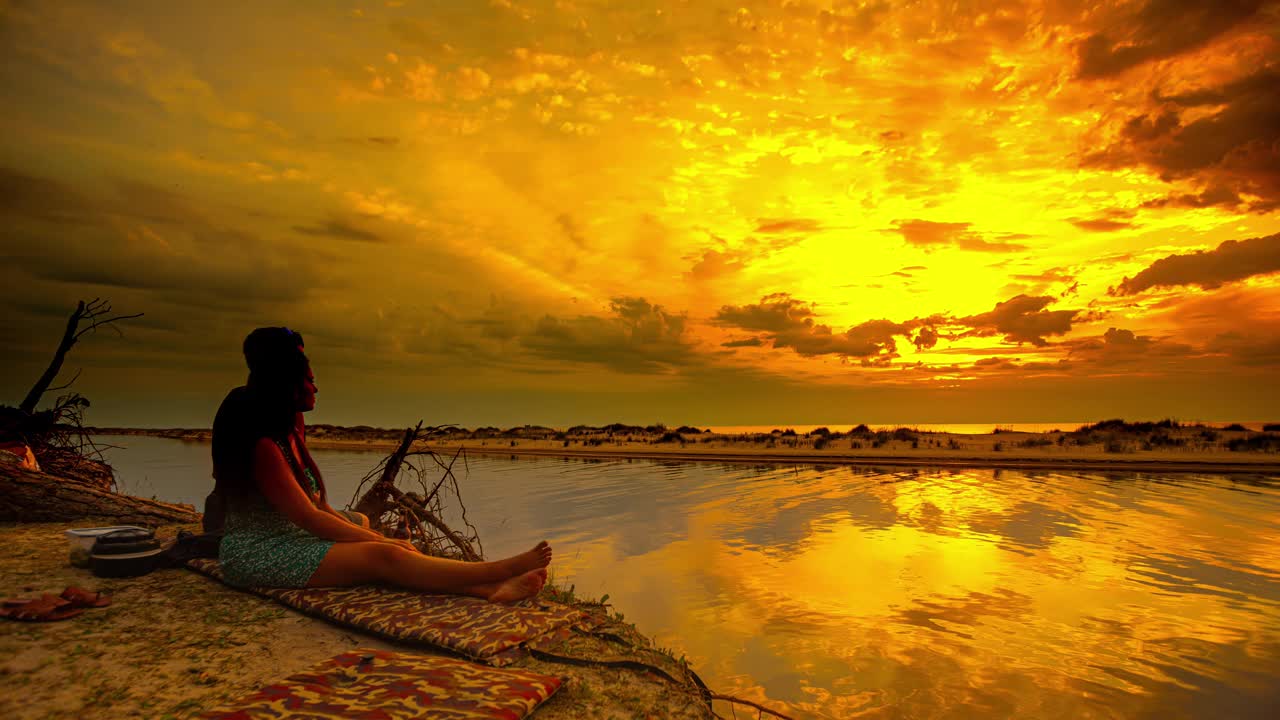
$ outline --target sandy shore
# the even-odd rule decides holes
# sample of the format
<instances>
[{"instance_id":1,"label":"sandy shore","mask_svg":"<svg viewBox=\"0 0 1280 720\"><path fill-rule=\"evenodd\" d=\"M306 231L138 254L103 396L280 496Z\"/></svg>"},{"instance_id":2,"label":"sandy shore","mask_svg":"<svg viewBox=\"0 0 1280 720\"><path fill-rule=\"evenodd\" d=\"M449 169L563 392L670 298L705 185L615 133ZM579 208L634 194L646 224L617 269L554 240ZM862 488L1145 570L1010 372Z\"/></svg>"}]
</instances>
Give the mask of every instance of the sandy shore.
<instances>
[{"instance_id":1,"label":"sandy shore","mask_svg":"<svg viewBox=\"0 0 1280 720\"><path fill-rule=\"evenodd\" d=\"M644 442L623 440L596 445L539 439L441 439L420 445L446 455L461 450L471 454L599 459L642 459L663 461L765 464L786 463L829 465L849 465L1145 472L1280 473L1280 454L1272 452L1233 452L1223 447L1192 447L1144 450L1137 444L1112 452L1103 447L1060 445L1046 434L1002 433L982 436L933 434L917 440L887 441L881 448L853 447L854 442L844 438L815 449L813 439L791 446L784 443L754 442L708 437L696 442ZM314 448L391 451L396 443L387 440L314 437L307 441ZM1039 444L1048 439L1050 444L1018 445L1030 441Z\"/></svg>"},{"instance_id":2,"label":"sandy shore","mask_svg":"<svg viewBox=\"0 0 1280 720\"><path fill-rule=\"evenodd\" d=\"M1280 473L1280 433L1210 428L1200 426L1142 427L1147 424L1037 433L1003 432L975 435L920 431L907 428L878 432L728 435L705 432L646 431L638 428L622 432L560 431L549 428L517 428L504 431L458 431L437 436L415 447L451 454L461 449L473 454L601 459L643 459L678 462L786 463L836 465L1011 468L1015 469L1143 472ZM402 431L314 426L308 430L308 445L318 448L388 452L396 447ZM209 430L117 430L110 431L196 441L209 440Z\"/></svg>"},{"instance_id":3,"label":"sandy shore","mask_svg":"<svg viewBox=\"0 0 1280 720\"><path fill-rule=\"evenodd\" d=\"M139 578L103 579L69 565L64 530L86 525L82 523L0 524L0 585L6 597L30 597L74 585L111 595L113 604L58 623L24 623L0 619L0 717L10 720L153 718L189 718L355 647L432 654L429 650L399 646L305 616L272 601L232 589L187 569L160 570ZM569 679L561 690L534 713L539 720L603 717L709 718L705 705L656 676L626 668L586 667L526 658L516 666ZM631 659L678 673L676 660L653 649L634 627L612 617L601 628L631 643L625 645L591 636L575 636L560 654L603 659ZM183 525L159 528L158 537L173 538Z\"/></svg>"},{"instance_id":4,"label":"sandy shore","mask_svg":"<svg viewBox=\"0 0 1280 720\"><path fill-rule=\"evenodd\" d=\"M1085 452L1065 452L1060 454L977 451L930 452L924 451L847 452L805 449L782 452L763 448L709 447L663 448L633 444L625 444L610 448L563 448L554 443L531 441L512 446L465 442L432 443L424 446L446 455L461 448L468 453L491 455L607 459L641 459L680 462L708 462L762 464L792 463L799 464L936 467L1001 468L1036 470L1126 471L1139 472L1280 473L1280 457L1248 457L1221 454L1181 455L1152 453L1141 456L1117 457ZM312 446L336 449L367 448L390 452L394 444L359 445L340 441L319 441Z\"/></svg>"}]
</instances>

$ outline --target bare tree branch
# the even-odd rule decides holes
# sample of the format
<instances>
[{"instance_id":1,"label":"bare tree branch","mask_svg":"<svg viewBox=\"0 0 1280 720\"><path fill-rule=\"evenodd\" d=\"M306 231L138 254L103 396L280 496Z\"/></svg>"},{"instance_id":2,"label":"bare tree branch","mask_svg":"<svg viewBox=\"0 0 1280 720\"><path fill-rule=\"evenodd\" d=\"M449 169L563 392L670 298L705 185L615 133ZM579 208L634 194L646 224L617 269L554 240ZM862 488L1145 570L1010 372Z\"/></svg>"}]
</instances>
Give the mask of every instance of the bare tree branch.
<instances>
[{"instance_id":1,"label":"bare tree branch","mask_svg":"<svg viewBox=\"0 0 1280 720\"><path fill-rule=\"evenodd\" d=\"M120 316L110 316L111 308L110 303L95 297L87 303L81 300L69 318L62 338L49 365L29 391L18 408L28 414L33 414L43 395L50 390L50 386L60 371L68 353L76 342L86 333L94 331L99 327L109 327L118 333L123 334L112 324L119 321L141 317L143 313ZM80 323L88 321L88 325L82 328Z\"/></svg>"},{"instance_id":2,"label":"bare tree branch","mask_svg":"<svg viewBox=\"0 0 1280 720\"><path fill-rule=\"evenodd\" d=\"M68 382L61 385L47 388L45 392L51 392L69 388L77 380L83 370L78 368L75 374Z\"/></svg>"}]
</instances>

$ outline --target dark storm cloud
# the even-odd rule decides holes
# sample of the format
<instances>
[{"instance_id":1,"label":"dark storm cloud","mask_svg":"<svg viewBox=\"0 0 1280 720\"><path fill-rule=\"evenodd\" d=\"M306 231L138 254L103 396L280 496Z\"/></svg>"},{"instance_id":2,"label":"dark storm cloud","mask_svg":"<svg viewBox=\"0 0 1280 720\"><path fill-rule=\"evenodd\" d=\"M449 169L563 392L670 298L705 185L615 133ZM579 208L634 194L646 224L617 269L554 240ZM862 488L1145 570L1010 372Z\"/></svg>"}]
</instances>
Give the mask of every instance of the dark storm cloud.
<instances>
[{"instance_id":1,"label":"dark storm cloud","mask_svg":"<svg viewBox=\"0 0 1280 720\"><path fill-rule=\"evenodd\" d=\"M1280 366L1280 325L1271 322L1269 327L1260 326L1247 332L1233 331L1218 334L1207 343L1206 350L1213 353L1226 355L1245 365L1256 366Z\"/></svg>"},{"instance_id":2,"label":"dark storm cloud","mask_svg":"<svg viewBox=\"0 0 1280 720\"><path fill-rule=\"evenodd\" d=\"M482 335L489 338L502 341L515 339L521 332L520 323L518 319L496 309L492 308L480 317L466 320L465 323L479 328Z\"/></svg>"},{"instance_id":3,"label":"dark storm cloud","mask_svg":"<svg viewBox=\"0 0 1280 720\"><path fill-rule=\"evenodd\" d=\"M933 327L926 326L919 329L912 341L918 350L926 349L930 349L936 346L939 338L938 334Z\"/></svg>"},{"instance_id":4,"label":"dark storm cloud","mask_svg":"<svg viewBox=\"0 0 1280 720\"><path fill-rule=\"evenodd\" d=\"M398 308L385 322L394 328L404 350L471 369L479 367L498 368L517 374L561 375L583 371L581 365L594 365L622 373L660 375L695 370L706 365L685 333L686 315L674 313L639 297L614 297L605 314L566 316L525 314L520 306L492 301L490 307L479 313L436 305L426 308Z\"/></svg>"},{"instance_id":5,"label":"dark storm cloud","mask_svg":"<svg viewBox=\"0 0 1280 720\"><path fill-rule=\"evenodd\" d=\"M1111 289L1110 294L1116 296L1133 295L1152 288L1194 285L1207 289L1217 288L1225 283L1257 275L1269 274L1280 271L1280 234L1239 241L1227 240L1213 250L1181 255L1171 255L1156 261L1132 278L1127 277L1116 287Z\"/></svg>"},{"instance_id":6,"label":"dark storm cloud","mask_svg":"<svg viewBox=\"0 0 1280 720\"><path fill-rule=\"evenodd\" d=\"M1124 366L1149 371L1183 365L1189 357L1196 355L1196 351L1192 346L1169 339L1138 334L1126 328L1110 327L1103 335L1075 338L1062 342L1068 351L1067 358L1079 367L1107 367Z\"/></svg>"},{"instance_id":7,"label":"dark storm cloud","mask_svg":"<svg viewBox=\"0 0 1280 720\"><path fill-rule=\"evenodd\" d=\"M843 334L844 341L847 347L858 348L860 352L848 353L857 356L866 356L890 353L895 349L894 336L906 336L911 330L911 326L882 319L868 321L852 327Z\"/></svg>"},{"instance_id":8,"label":"dark storm cloud","mask_svg":"<svg viewBox=\"0 0 1280 720\"><path fill-rule=\"evenodd\" d=\"M992 371L1007 370L1017 370L1020 366L1014 362L1006 358L992 357L986 357L975 361L972 366L975 369Z\"/></svg>"},{"instance_id":9,"label":"dark storm cloud","mask_svg":"<svg viewBox=\"0 0 1280 720\"><path fill-rule=\"evenodd\" d=\"M56 248L35 239L15 245L10 252L10 261L21 267L32 277L69 284L154 291L160 297L177 304L216 309L248 308L266 302L284 302L301 300L315 281L314 269L306 263L270 249L255 236L209 229L197 233L197 244L206 247L207 254L173 252L159 236L134 234L124 242L96 232L60 240ZM226 253L226 249L237 248L244 252Z\"/></svg>"},{"instance_id":10,"label":"dark storm cloud","mask_svg":"<svg viewBox=\"0 0 1280 720\"><path fill-rule=\"evenodd\" d=\"M1177 193L1145 203L1145 207L1196 207L1219 206L1265 213L1280 206L1280 91L1280 72L1272 65L1223 85L1168 96L1157 93L1153 96L1153 108L1126 121L1116 141L1101 152L1085 155L1084 165L1113 168L1141 165L1157 171L1165 181L1191 177L1202 185L1195 193Z\"/></svg>"},{"instance_id":11,"label":"dark storm cloud","mask_svg":"<svg viewBox=\"0 0 1280 720\"><path fill-rule=\"evenodd\" d=\"M1254 17L1264 5L1263 0L1148 0L1129 16L1086 38L1077 48L1079 78L1100 78L1113 76L1146 62L1171 57L1202 47L1215 38Z\"/></svg>"},{"instance_id":12,"label":"dark storm cloud","mask_svg":"<svg viewBox=\"0 0 1280 720\"><path fill-rule=\"evenodd\" d=\"M784 293L766 296L758 303L739 306L723 306L713 320L715 324L766 333L774 348L789 348L800 355L808 357L823 355L863 358L891 358L897 356L895 336L906 336L914 327L885 320L870 320L840 333L834 332L831 327L814 321L815 314L811 306Z\"/></svg>"},{"instance_id":13,"label":"dark storm cloud","mask_svg":"<svg viewBox=\"0 0 1280 720\"><path fill-rule=\"evenodd\" d=\"M971 223L943 223L916 219L895 221L895 228L909 245L926 248L949 246L967 250L990 252L1013 252L1025 249L1025 245L1009 241L1017 239L1026 239L1026 235L1002 235L993 240L986 239L980 234L970 230Z\"/></svg>"},{"instance_id":14,"label":"dark storm cloud","mask_svg":"<svg viewBox=\"0 0 1280 720\"><path fill-rule=\"evenodd\" d=\"M816 322L812 306L783 292L763 297L759 303L737 306L723 306L712 320L713 324L764 333L774 348L789 348L803 356L833 355L862 359L864 365L884 365L897 356L896 338L907 338L919 349L931 349L942 339L954 340L966 337L1002 336L1006 343L1028 343L1040 347L1048 345L1048 337L1069 333L1078 310L1046 310L1047 306L1056 301L1055 297L1019 295L999 303L989 312L963 317L940 314L897 322L884 319L870 320L836 333L830 326Z\"/></svg>"},{"instance_id":15,"label":"dark storm cloud","mask_svg":"<svg viewBox=\"0 0 1280 720\"><path fill-rule=\"evenodd\" d=\"M1141 206L1145 208L1160 208L1169 207L1192 208L1203 208L1216 206L1235 207L1242 205L1245 201L1233 190L1225 186L1215 185L1197 193L1173 193L1165 197L1146 201Z\"/></svg>"},{"instance_id":16,"label":"dark storm cloud","mask_svg":"<svg viewBox=\"0 0 1280 720\"><path fill-rule=\"evenodd\" d=\"M1150 337L1144 336L1139 336L1130 330L1115 328L1108 328L1103 337L1103 341L1106 346L1130 349L1145 349L1151 345L1152 341Z\"/></svg>"},{"instance_id":17,"label":"dark storm cloud","mask_svg":"<svg viewBox=\"0 0 1280 720\"><path fill-rule=\"evenodd\" d=\"M90 223L101 211L90 201L71 187L59 181L32 176L9 168L0 167L0 214L11 217L23 217L43 221L74 224Z\"/></svg>"},{"instance_id":18,"label":"dark storm cloud","mask_svg":"<svg viewBox=\"0 0 1280 720\"><path fill-rule=\"evenodd\" d=\"M720 344L723 347L733 348L740 347L760 347L765 343L758 337L747 338L747 339L732 341L728 341Z\"/></svg>"},{"instance_id":19,"label":"dark storm cloud","mask_svg":"<svg viewBox=\"0 0 1280 720\"><path fill-rule=\"evenodd\" d=\"M814 313L809 304L793 298L787 293L777 293L763 297L759 303L740 306L722 306L713 321L717 324L737 327L742 329L776 333L785 332L800 328L812 326Z\"/></svg>"},{"instance_id":20,"label":"dark storm cloud","mask_svg":"<svg viewBox=\"0 0 1280 720\"><path fill-rule=\"evenodd\" d=\"M663 373L695 363L696 357L691 346L684 342L685 315L669 313L663 308L638 297L616 297L610 303L611 316L581 316L561 319L547 314L536 321L530 329L519 336L518 343L536 355L554 360L598 364L620 372L637 373Z\"/></svg>"},{"instance_id":21,"label":"dark storm cloud","mask_svg":"<svg viewBox=\"0 0 1280 720\"><path fill-rule=\"evenodd\" d=\"M7 262L32 278L71 285L89 286L83 292L112 288L146 290L158 299L190 307L227 309L247 307L256 303L300 300L316 281L313 265L321 260L320 256L298 258L252 234L210 223L183 194L137 180L119 179L108 184L112 191L97 200L58 180L36 177L8 169L0 169L0 215L10 221L6 240Z\"/></svg>"},{"instance_id":22,"label":"dark storm cloud","mask_svg":"<svg viewBox=\"0 0 1280 720\"><path fill-rule=\"evenodd\" d=\"M1224 288L1212 293L1170 297L1166 305L1173 323L1181 329L1180 336L1188 338L1209 338L1201 349L1214 356L1227 359L1244 366L1280 365L1280 320L1273 311L1274 293L1268 288L1241 284Z\"/></svg>"},{"instance_id":23,"label":"dark storm cloud","mask_svg":"<svg viewBox=\"0 0 1280 720\"><path fill-rule=\"evenodd\" d=\"M109 211L144 221L164 223L182 223L197 222L202 224L206 221L201 214L193 208L189 200L179 192L144 182L127 179L117 179L115 183L115 192L120 202L107 205Z\"/></svg>"},{"instance_id":24,"label":"dark storm cloud","mask_svg":"<svg viewBox=\"0 0 1280 720\"><path fill-rule=\"evenodd\" d=\"M398 311L396 319L401 343L407 352L447 359L452 362L461 362L473 367L494 365L501 363L501 353L495 344L487 339L491 337L483 324L460 319L457 314L439 305L432 305L425 308L414 308ZM478 335L473 329L476 325L482 328Z\"/></svg>"},{"instance_id":25,"label":"dark storm cloud","mask_svg":"<svg viewBox=\"0 0 1280 720\"><path fill-rule=\"evenodd\" d=\"M311 227L298 225L293 226L293 230L301 234L328 237L352 241L378 243L385 242L384 238L374 233L354 227L340 220L333 219Z\"/></svg>"},{"instance_id":26,"label":"dark storm cloud","mask_svg":"<svg viewBox=\"0 0 1280 720\"><path fill-rule=\"evenodd\" d=\"M1027 343L1040 347L1048 344L1047 336L1060 335L1070 332L1072 321L1078 312L1071 310L1050 311L1043 309L1056 300L1050 296L1035 296L1019 295L1008 300L998 303L993 310L986 313L955 319L953 323L969 327L964 336L984 336L1003 335L1006 342Z\"/></svg>"},{"instance_id":27,"label":"dark storm cloud","mask_svg":"<svg viewBox=\"0 0 1280 720\"><path fill-rule=\"evenodd\" d=\"M1139 335L1128 329L1111 327L1101 336L1075 339L1066 343L1069 347L1069 355L1076 358L1082 355L1129 355L1143 352L1149 350L1156 342L1149 336Z\"/></svg>"}]
</instances>

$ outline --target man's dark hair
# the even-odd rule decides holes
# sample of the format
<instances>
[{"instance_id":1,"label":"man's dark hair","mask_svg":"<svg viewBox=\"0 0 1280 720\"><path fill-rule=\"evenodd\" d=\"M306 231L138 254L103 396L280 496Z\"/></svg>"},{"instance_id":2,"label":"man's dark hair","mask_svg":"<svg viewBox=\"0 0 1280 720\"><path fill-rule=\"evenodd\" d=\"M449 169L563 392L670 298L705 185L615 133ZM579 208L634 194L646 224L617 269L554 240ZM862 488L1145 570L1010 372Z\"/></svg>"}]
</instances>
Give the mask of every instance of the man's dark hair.
<instances>
[{"instance_id":1,"label":"man's dark hair","mask_svg":"<svg viewBox=\"0 0 1280 720\"><path fill-rule=\"evenodd\" d=\"M230 391L221 404L214 419L212 434L212 455L215 492L231 504L244 500L256 486L251 472L254 449L259 439L265 437L285 442L295 426L298 399L309 367L300 334L285 327L264 327L252 331L244 341L243 352L250 371L247 384Z\"/></svg>"}]
</instances>

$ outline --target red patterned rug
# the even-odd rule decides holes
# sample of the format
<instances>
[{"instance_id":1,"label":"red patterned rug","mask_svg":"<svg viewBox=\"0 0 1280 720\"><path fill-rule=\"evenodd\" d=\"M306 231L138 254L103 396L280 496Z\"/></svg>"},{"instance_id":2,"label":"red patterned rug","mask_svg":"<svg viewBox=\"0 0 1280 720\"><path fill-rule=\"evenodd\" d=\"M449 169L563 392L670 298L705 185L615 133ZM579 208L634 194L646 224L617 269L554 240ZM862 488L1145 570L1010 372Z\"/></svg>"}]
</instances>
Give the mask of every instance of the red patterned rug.
<instances>
[{"instance_id":1,"label":"red patterned rug","mask_svg":"<svg viewBox=\"0 0 1280 720\"><path fill-rule=\"evenodd\" d=\"M421 593L374 586L359 586L348 588L284 589L278 588L251 588L250 591L321 619L378 635L394 641L446 649L495 666L507 665L523 656L525 643L566 633L572 627L588 627L596 623L589 615L561 604L533 599L512 605L493 603L474 597ZM219 563L209 558L188 561L188 567L224 582Z\"/></svg>"},{"instance_id":2,"label":"red patterned rug","mask_svg":"<svg viewBox=\"0 0 1280 720\"><path fill-rule=\"evenodd\" d=\"M408 720L412 719L453 720L491 719L514 720L525 717L560 688L562 679L517 669L498 669L443 657L358 649L340 655L219 708L200 714L207 720L329 720Z\"/></svg>"}]
</instances>

